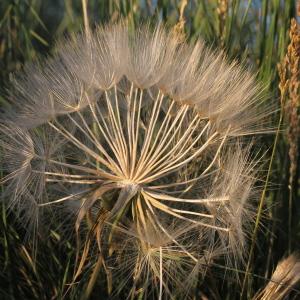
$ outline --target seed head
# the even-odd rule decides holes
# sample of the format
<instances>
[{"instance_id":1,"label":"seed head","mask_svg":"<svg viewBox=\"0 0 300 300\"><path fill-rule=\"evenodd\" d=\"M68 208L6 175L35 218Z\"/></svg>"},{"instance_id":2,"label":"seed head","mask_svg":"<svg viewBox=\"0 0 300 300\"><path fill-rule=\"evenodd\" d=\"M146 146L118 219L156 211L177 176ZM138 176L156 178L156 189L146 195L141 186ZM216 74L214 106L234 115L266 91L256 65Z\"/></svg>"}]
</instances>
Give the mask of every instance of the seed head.
<instances>
[{"instance_id":1,"label":"seed head","mask_svg":"<svg viewBox=\"0 0 300 300\"><path fill-rule=\"evenodd\" d=\"M25 68L24 73L13 80L9 99L13 107L1 124L1 146L4 153L4 169L7 175L2 179L10 207L31 219L36 218L40 209L67 207L76 210L77 217L75 225L77 233L85 217L91 213L94 221L103 213L101 225L106 224L98 244L107 245L107 254L116 243L119 250L118 260L125 258L129 250L135 251L133 279L139 285L150 273L154 285L158 282L158 294L185 286L175 278L176 268L181 270L182 279L204 273L212 258L225 256L228 262L235 263L245 255L245 237L252 216L249 201L255 196L254 188L256 163L251 161L249 147L241 147L242 136L267 131L266 122L269 112L262 104L262 92L252 76L235 63L228 64L222 54L218 55L207 49L201 40L193 44L183 43L162 27L151 28L147 24L133 32L123 23L98 28L93 35L78 35L75 40L67 40L59 44L57 54L46 62ZM31 215L33 202L37 214Z\"/></svg>"}]
</instances>

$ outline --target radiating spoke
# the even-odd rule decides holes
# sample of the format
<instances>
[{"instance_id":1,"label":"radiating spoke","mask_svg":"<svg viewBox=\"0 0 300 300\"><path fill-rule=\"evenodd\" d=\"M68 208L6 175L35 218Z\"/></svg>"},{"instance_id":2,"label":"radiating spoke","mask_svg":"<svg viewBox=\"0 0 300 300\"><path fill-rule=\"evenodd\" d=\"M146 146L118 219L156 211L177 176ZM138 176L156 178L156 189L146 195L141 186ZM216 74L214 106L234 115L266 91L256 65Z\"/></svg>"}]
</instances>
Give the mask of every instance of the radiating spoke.
<instances>
[{"instance_id":1,"label":"radiating spoke","mask_svg":"<svg viewBox=\"0 0 300 300\"><path fill-rule=\"evenodd\" d=\"M215 198L211 198L195 199L187 199L174 197L167 195L158 193L154 193L147 190L145 190L145 193L154 198L157 199L168 201L178 202L187 203L208 203L229 201L231 199L227 196Z\"/></svg>"},{"instance_id":2,"label":"radiating spoke","mask_svg":"<svg viewBox=\"0 0 300 300\"><path fill-rule=\"evenodd\" d=\"M93 189L88 189L81 191L77 193L72 194L65 197L59 198L61 199L54 200L50 202L38 204L39 207L41 207L55 204L63 202L68 200L72 200L80 195L85 194L91 191Z\"/></svg>"},{"instance_id":3,"label":"radiating spoke","mask_svg":"<svg viewBox=\"0 0 300 300\"><path fill-rule=\"evenodd\" d=\"M179 219L193 223L205 227L226 232L230 232L228 228L221 227L206 223L196 220L185 217L173 211L169 206L165 205L158 201L154 198L144 193L143 195L144 199L147 199L152 205L153 206L162 211Z\"/></svg>"}]
</instances>

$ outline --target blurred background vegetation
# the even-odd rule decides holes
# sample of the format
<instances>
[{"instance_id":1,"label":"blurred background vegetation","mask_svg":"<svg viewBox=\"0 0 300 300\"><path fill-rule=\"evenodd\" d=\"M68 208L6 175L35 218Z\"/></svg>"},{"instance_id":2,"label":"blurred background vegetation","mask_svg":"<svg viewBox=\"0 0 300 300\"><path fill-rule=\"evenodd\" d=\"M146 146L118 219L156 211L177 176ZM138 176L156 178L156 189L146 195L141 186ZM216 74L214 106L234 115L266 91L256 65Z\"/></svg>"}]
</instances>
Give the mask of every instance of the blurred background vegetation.
<instances>
[{"instance_id":1,"label":"blurred background vegetation","mask_svg":"<svg viewBox=\"0 0 300 300\"><path fill-rule=\"evenodd\" d=\"M299 24L300 6L292 0L121 0L88 0L89 21L92 28L97 24L117 20L121 17L126 17L132 26L136 26L142 21L149 20L166 23L170 27L176 26L183 31L186 38L192 40L201 37L214 49L223 49L230 59L237 59L255 72L259 81L265 85L270 105L276 105L278 109L274 116L274 127L279 129L275 134L262 137L259 141L259 146L266 155L266 175L263 184L264 192L257 206L258 210L257 220L262 222L260 228L256 227L249 243L249 256L245 266L238 270L227 270L216 267L200 287L194 299L204 299L204 294L210 299L250 299L261 287L265 286L279 260L286 255L300 249L300 226L299 161L298 151L299 141L299 76L300 38L296 23L297 19ZM24 64L55 52L55 41L64 36L73 34L84 28L81 0L0 0L0 108L6 105L5 98L5 89L9 84L10 74L21 69ZM13 215L7 213L2 203L0 223L0 299L61 299L70 283L74 269L75 245L70 241L66 243L58 243L62 238L54 229L49 239L39 241L37 256L34 256L33 247L31 241L25 242L23 229L15 223ZM79 299L87 283L88 269L79 282L71 287L66 299ZM109 299L104 278L99 278L90 299ZM119 295L119 299L125 299L126 295ZM245 272L249 272L245 280Z\"/></svg>"}]
</instances>

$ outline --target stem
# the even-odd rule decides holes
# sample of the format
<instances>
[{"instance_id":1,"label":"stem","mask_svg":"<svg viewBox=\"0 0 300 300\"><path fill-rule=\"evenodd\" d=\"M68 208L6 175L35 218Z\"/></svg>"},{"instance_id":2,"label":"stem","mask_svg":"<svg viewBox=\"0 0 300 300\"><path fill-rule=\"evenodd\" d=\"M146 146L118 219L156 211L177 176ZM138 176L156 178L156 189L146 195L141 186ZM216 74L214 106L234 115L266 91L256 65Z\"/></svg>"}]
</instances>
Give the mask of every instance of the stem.
<instances>
[{"instance_id":1,"label":"stem","mask_svg":"<svg viewBox=\"0 0 300 300\"><path fill-rule=\"evenodd\" d=\"M254 229L251 240L251 246L248 260L242 287L241 296L242 299L245 291L245 287L247 282L250 269L250 265L253 257L254 249L258 231L258 227L260 220L265 200L266 193L273 163L274 158L279 137L280 129L283 117L283 107L281 107L279 120L275 138L269 165L266 179L263 191L261 197L259 205Z\"/></svg>"},{"instance_id":2,"label":"stem","mask_svg":"<svg viewBox=\"0 0 300 300\"><path fill-rule=\"evenodd\" d=\"M162 247L159 247L160 253L160 285L159 296L159 300L163 299L162 298L162 294L163 282L162 280L163 280L162 276L163 278L163 269L162 262L163 264L162 259Z\"/></svg>"},{"instance_id":3,"label":"stem","mask_svg":"<svg viewBox=\"0 0 300 300\"><path fill-rule=\"evenodd\" d=\"M289 189L289 193L288 210L288 251L289 255L291 254L292 242L292 201L293 195L292 197L293 188L292 190L293 186L292 185L293 181L291 179L291 181L288 188Z\"/></svg>"},{"instance_id":4,"label":"stem","mask_svg":"<svg viewBox=\"0 0 300 300\"><path fill-rule=\"evenodd\" d=\"M96 280L97 278L102 265L102 256L100 255L97 261L93 270L93 272L89 280L88 285L86 289L82 298L80 299L85 300L89 299L90 296L96 282Z\"/></svg>"},{"instance_id":5,"label":"stem","mask_svg":"<svg viewBox=\"0 0 300 300\"><path fill-rule=\"evenodd\" d=\"M82 0L81 3L82 1L82 7L83 13L84 25L85 31L87 38L90 34L90 31L88 15L87 10L87 4L88 0Z\"/></svg>"}]
</instances>

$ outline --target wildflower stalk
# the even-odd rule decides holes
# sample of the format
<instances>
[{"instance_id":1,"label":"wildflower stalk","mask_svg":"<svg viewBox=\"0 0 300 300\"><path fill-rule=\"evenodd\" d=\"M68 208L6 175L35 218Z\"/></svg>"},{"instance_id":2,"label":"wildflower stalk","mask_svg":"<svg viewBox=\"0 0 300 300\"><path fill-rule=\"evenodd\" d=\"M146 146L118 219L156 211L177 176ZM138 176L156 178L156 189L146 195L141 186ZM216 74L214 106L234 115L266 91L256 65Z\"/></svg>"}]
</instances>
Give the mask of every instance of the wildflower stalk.
<instances>
[{"instance_id":1,"label":"wildflower stalk","mask_svg":"<svg viewBox=\"0 0 300 300\"><path fill-rule=\"evenodd\" d=\"M159 300L163 299L162 298L163 286L163 269L162 254L163 256L162 251L162 247L159 247L159 256L160 262L159 264L160 268L159 266L160 279L159 296Z\"/></svg>"},{"instance_id":2,"label":"wildflower stalk","mask_svg":"<svg viewBox=\"0 0 300 300\"><path fill-rule=\"evenodd\" d=\"M99 255L99 256L95 265L93 269L92 275L91 276L88 282L88 284L81 299L81 300L85 300L89 299L90 296L92 292L94 287L99 273L102 265L102 256Z\"/></svg>"},{"instance_id":3,"label":"wildflower stalk","mask_svg":"<svg viewBox=\"0 0 300 300\"><path fill-rule=\"evenodd\" d=\"M186 7L188 3L188 0L181 0L179 12L179 17L178 21L175 25L173 29L174 33L178 38L180 40L184 41L185 39L185 31L184 29L186 21L184 16L184 12Z\"/></svg>"},{"instance_id":4,"label":"wildflower stalk","mask_svg":"<svg viewBox=\"0 0 300 300\"><path fill-rule=\"evenodd\" d=\"M248 0L247 2L247 6L243 15L243 17L240 25L241 31L242 29L243 28L244 28L245 21L246 21L250 6L251 6L252 2L252 0Z\"/></svg>"},{"instance_id":5,"label":"wildflower stalk","mask_svg":"<svg viewBox=\"0 0 300 300\"><path fill-rule=\"evenodd\" d=\"M280 100L280 111L278 123L275 137L273 145L269 164L266 178L261 196L258 207L254 229L251 238L251 243L246 269L241 292L241 297L245 296L244 295L246 286L247 286L248 278L251 269L251 265L253 258L256 241L259 226L265 200L267 190L274 160L278 142L283 118L284 110L284 100L286 96L287 88L286 83L281 81L279 88L281 93ZM281 74L281 69L279 65L279 74Z\"/></svg>"},{"instance_id":6,"label":"wildflower stalk","mask_svg":"<svg viewBox=\"0 0 300 300\"><path fill-rule=\"evenodd\" d=\"M300 79L299 81L300 73L300 26L295 19L292 19L289 33L290 39L290 43L287 50L287 53L282 63L282 69L284 69L285 79L287 86L287 95L288 101L286 101L286 117L288 120L289 125L287 134L289 146L289 153L288 151L290 162L288 190L289 188L289 213L288 228L289 236L288 247L289 253L291 253L292 231L292 213L293 189L297 190L297 182L295 182L295 177L297 169L298 153L298 143L300 131L298 109L300 106L300 100L299 96L300 92Z\"/></svg>"},{"instance_id":7,"label":"wildflower stalk","mask_svg":"<svg viewBox=\"0 0 300 300\"><path fill-rule=\"evenodd\" d=\"M90 35L90 30L88 14L87 10L87 6L88 0L81 0L82 4L83 17L84 23L85 32L87 37Z\"/></svg>"},{"instance_id":8,"label":"wildflower stalk","mask_svg":"<svg viewBox=\"0 0 300 300\"><path fill-rule=\"evenodd\" d=\"M218 18L218 22L219 26L218 30L219 34L219 38L221 43L221 47L224 47L225 38L226 32L225 32L227 28L226 27L226 20L228 16L228 0L218 0L217 12ZM233 16L232 17L233 19Z\"/></svg>"}]
</instances>

